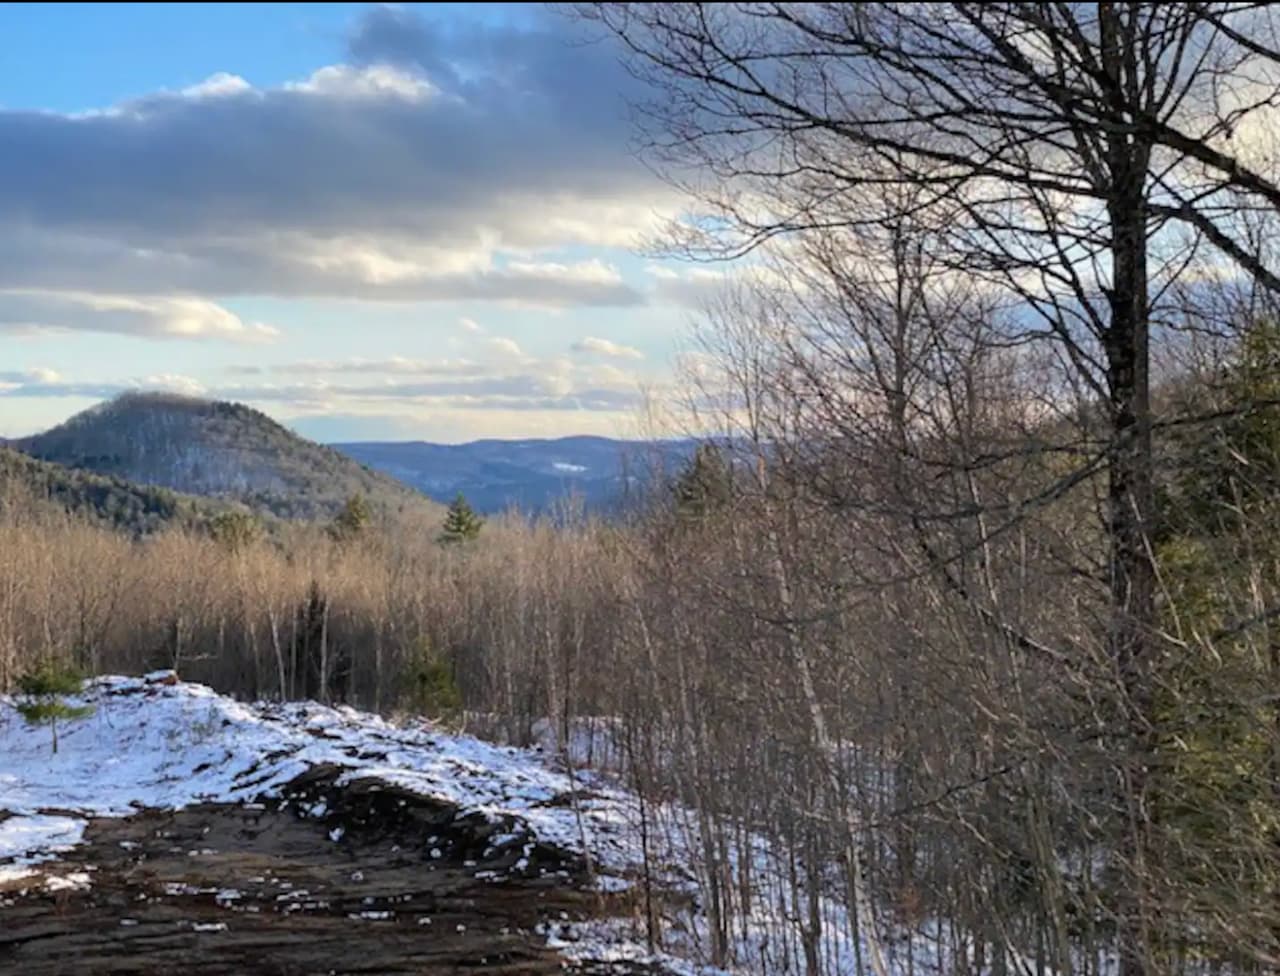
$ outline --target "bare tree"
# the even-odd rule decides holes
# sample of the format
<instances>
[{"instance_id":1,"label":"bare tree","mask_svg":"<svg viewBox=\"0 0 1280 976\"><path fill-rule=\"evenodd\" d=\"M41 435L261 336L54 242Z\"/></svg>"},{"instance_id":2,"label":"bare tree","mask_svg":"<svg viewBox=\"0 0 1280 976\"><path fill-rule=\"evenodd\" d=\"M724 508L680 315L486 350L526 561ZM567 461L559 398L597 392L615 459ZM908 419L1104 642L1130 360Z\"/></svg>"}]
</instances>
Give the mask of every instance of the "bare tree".
<instances>
[{"instance_id":1,"label":"bare tree","mask_svg":"<svg viewBox=\"0 0 1280 976\"><path fill-rule=\"evenodd\" d=\"M1125 826L1112 852L1131 896L1119 913L1124 973L1154 972L1149 790L1153 751L1155 672L1167 649L1159 632L1154 548L1155 486L1150 369L1152 342L1165 326L1164 303L1192 257L1202 251L1270 290L1280 283L1266 254L1251 246L1246 215L1280 205L1280 185L1256 147L1280 95L1280 40L1274 15L1261 5L1225 3L969 4L591 4L584 13L624 42L634 72L656 87L656 97L640 108L651 155L705 206L708 218L673 229L676 247L698 256L729 257L806 242L828 282L848 282L840 240L891 227L878 201L893 194L896 220L910 219L927 235L932 262L986 284L1016 310L980 340L988 349L1044 345L1059 406L1075 391L1084 399L1085 436L1073 444L1080 462L1043 489L1041 501L1056 500L1100 469L1107 475L1102 520L1106 540L1107 660L1117 687L1107 734L1117 765ZM991 622L1028 651L1071 656L1051 640L1011 630L971 586L955 578ZM980 549L1027 515L970 499L992 516L978 527ZM905 348L899 335L897 366L927 362L929 347ZM902 369L880 386L898 396L901 417ZM861 336L856 355L876 349Z\"/></svg>"}]
</instances>

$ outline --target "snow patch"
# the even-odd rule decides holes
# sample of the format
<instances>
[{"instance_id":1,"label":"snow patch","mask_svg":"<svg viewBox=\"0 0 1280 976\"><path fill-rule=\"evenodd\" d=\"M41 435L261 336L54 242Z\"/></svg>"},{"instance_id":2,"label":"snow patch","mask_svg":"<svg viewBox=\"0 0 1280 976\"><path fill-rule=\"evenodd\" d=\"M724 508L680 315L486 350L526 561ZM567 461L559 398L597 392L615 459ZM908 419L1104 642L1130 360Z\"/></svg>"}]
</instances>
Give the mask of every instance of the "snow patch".
<instances>
[{"instance_id":1,"label":"snow patch","mask_svg":"<svg viewBox=\"0 0 1280 976\"><path fill-rule=\"evenodd\" d=\"M85 872L74 872L64 875L51 875L45 881L44 886L48 891L81 890L89 888L91 883L89 874Z\"/></svg>"},{"instance_id":2,"label":"snow patch","mask_svg":"<svg viewBox=\"0 0 1280 976\"><path fill-rule=\"evenodd\" d=\"M698 964L660 952L650 952L642 943L629 924L619 920L599 920L587 922L543 926L548 946L569 961L624 964L648 967L677 976L730 976L729 971L711 966Z\"/></svg>"},{"instance_id":3,"label":"snow patch","mask_svg":"<svg viewBox=\"0 0 1280 976\"><path fill-rule=\"evenodd\" d=\"M17 864L31 864L52 858L55 853L68 850L82 840L86 822L80 818L34 814L23 816L13 816L0 822L0 860L11 861ZM4 783L4 776L0 773L0 783Z\"/></svg>"},{"instance_id":4,"label":"snow patch","mask_svg":"<svg viewBox=\"0 0 1280 976\"><path fill-rule=\"evenodd\" d=\"M595 890L605 893L618 893L630 890L634 885L632 882L624 878L608 875L601 875L595 878L594 886Z\"/></svg>"},{"instance_id":5,"label":"snow patch","mask_svg":"<svg viewBox=\"0 0 1280 976\"><path fill-rule=\"evenodd\" d=\"M16 865L0 865L0 887L9 883L23 880L32 877L37 873L33 868Z\"/></svg>"}]
</instances>

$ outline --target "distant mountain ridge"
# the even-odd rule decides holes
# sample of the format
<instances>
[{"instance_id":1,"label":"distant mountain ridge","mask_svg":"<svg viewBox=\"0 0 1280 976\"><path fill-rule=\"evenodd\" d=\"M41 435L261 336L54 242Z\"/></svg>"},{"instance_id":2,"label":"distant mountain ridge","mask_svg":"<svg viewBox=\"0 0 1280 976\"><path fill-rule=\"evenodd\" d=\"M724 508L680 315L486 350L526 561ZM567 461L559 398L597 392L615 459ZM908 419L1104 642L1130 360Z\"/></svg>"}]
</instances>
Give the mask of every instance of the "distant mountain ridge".
<instances>
[{"instance_id":1,"label":"distant mountain ridge","mask_svg":"<svg viewBox=\"0 0 1280 976\"><path fill-rule=\"evenodd\" d=\"M148 494L160 490L240 505L275 518L330 519L353 494L362 494L374 508L392 514L411 510L437 518L440 514L435 502L449 502L461 491L476 509L489 514L512 508L533 514L549 512L571 497L595 512L613 512L643 497L649 485L680 470L697 446L693 440L627 441L595 436L572 436L555 439L482 440L461 444L440 444L421 441L320 444L299 436L265 414L243 404L164 393L127 393L95 406L42 433L8 441L6 447L70 472L23 470L46 486L65 483L50 494L71 499L115 495L115 505L154 519L165 504ZM112 480L112 490L84 480L88 474Z\"/></svg>"},{"instance_id":2,"label":"distant mountain ridge","mask_svg":"<svg viewBox=\"0 0 1280 976\"><path fill-rule=\"evenodd\" d=\"M641 497L656 476L671 475L686 463L697 445L692 441L626 441L594 436L572 436L556 439L484 440L452 445L420 441L335 443L333 447L374 469L398 479L439 501L448 501L461 491L477 510L491 513L514 507L529 513L545 512L572 496L594 511L614 511Z\"/></svg>"},{"instance_id":3,"label":"distant mountain ridge","mask_svg":"<svg viewBox=\"0 0 1280 976\"><path fill-rule=\"evenodd\" d=\"M37 459L130 482L241 503L254 510L282 518L326 518L335 515L350 496L361 493L374 509L390 513L435 507L419 493L387 475L369 469L335 449L302 438L264 414L242 404L161 393L128 393L96 406L43 433L11 442L11 446Z\"/></svg>"}]
</instances>

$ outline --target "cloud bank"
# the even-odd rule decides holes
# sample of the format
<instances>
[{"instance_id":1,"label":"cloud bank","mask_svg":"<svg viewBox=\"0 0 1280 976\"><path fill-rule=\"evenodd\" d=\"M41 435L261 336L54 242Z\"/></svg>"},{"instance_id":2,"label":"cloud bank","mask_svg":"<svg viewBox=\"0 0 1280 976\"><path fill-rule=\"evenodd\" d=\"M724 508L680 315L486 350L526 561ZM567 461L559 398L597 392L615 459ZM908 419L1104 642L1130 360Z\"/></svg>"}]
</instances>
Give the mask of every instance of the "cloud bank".
<instances>
[{"instance_id":1,"label":"cloud bank","mask_svg":"<svg viewBox=\"0 0 1280 976\"><path fill-rule=\"evenodd\" d=\"M305 78L268 89L223 72L200 84L75 114L0 109L0 289L6 292L4 322L18 323L17 307L39 293L46 309L60 304L57 316L36 315L34 325L138 334L242 340L263 330L220 318L211 308L190 312L154 304L258 295L404 301L490 301L546 307L626 307L648 298L599 256L564 260L565 251L631 246L671 202L666 190L629 155L623 96L630 83L607 48L573 43L560 22L549 19L530 28L475 24L446 28L397 9L375 7L353 27L344 62L320 68Z\"/></svg>"}]
</instances>

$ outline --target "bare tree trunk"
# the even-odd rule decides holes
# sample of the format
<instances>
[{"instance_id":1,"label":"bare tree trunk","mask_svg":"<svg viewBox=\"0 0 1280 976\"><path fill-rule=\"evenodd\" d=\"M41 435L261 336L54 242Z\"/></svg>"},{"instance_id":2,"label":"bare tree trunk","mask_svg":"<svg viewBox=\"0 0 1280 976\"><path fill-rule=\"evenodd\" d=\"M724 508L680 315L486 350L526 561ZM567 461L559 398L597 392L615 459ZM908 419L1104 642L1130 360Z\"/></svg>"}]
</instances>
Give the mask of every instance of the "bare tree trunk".
<instances>
[{"instance_id":1,"label":"bare tree trunk","mask_svg":"<svg viewBox=\"0 0 1280 976\"><path fill-rule=\"evenodd\" d=\"M840 811L841 784L834 763L835 749L816 690L806 650L794 623L796 611L769 492L767 460L762 453L756 456L757 485L764 506L765 534L768 547L769 568L782 616L787 622L784 626L787 645L799 679L820 762L824 768L829 792L828 801L833 811ZM875 918L867 892L858 842L861 829L856 821L848 825L846 850L854 899L853 911L858 915L858 928L864 934L874 976L889 976Z\"/></svg>"},{"instance_id":2,"label":"bare tree trunk","mask_svg":"<svg viewBox=\"0 0 1280 976\"><path fill-rule=\"evenodd\" d=\"M319 673L318 700L324 703L328 703L329 693L329 621L330 617L329 602L327 597L323 602L321 617L319 657Z\"/></svg>"},{"instance_id":3,"label":"bare tree trunk","mask_svg":"<svg viewBox=\"0 0 1280 976\"><path fill-rule=\"evenodd\" d=\"M278 688L278 695L281 700L287 699L288 691L286 684L286 666L280 640L278 622L274 607L268 599L267 610L273 653L277 668Z\"/></svg>"},{"instance_id":4,"label":"bare tree trunk","mask_svg":"<svg viewBox=\"0 0 1280 976\"><path fill-rule=\"evenodd\" d=\"M1151 687L1155 636L1155 570L1150 531L1154 502L1149 363L1146 182L1151 149L1128 133L1112 133L1107 142L1112 189L1107 209L1111 230L1112 285L1109 296L1110 320L1104 336L1112 431L1108 490L1111 614L1110 651L1120 683L1122 721L1120 770L1126 825L1118 851L1123 880L1120 920L1121 976L1146 976L1151 970L1150 878L1146 862L1151 828L1147 803L1149 769L1153 748ZM1099 3L1100 57L1113 88L1134 100L1138 79L1134 65L1137 25L1133 15L1125 22L1114 3Z\"/></svg>"}]
</instances>

